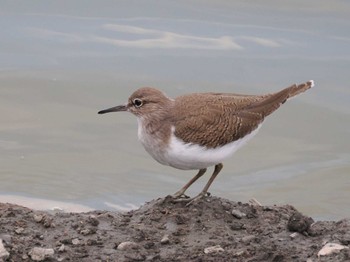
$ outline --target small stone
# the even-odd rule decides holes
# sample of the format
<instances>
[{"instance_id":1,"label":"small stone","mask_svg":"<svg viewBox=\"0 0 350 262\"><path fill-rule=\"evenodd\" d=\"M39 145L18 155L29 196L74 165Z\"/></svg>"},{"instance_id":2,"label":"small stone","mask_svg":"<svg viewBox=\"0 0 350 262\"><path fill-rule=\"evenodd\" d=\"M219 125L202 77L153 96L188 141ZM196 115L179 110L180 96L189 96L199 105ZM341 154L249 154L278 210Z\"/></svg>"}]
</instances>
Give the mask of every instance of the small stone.
<instances>
[{"instance_id":1,"label":"small stone","mask_svg":"<svg viewBox=\"0 0 350 262\"><path fill-rule=\"evenodd\" d=\"M146 249L150 249L150 248L154 247L155 244L152 242L146 242L143 247Z\"/></svg>"},{"instance_id":2,"label":"small stone","mask_svg":"<svg viewBox=\"0 0 350 262\"><path fill-rule=\"evenodd\" d=\"M56 206L57 207L52 207L51 210L53 211L60 212L65 211L61 208Z\"/></svg>"},{"instance_id":3,"label":"small stone","mask_svg":"<svg viewBox=\"0 0 350 262\"><path fill-rule=\"evenodd\" d=\"M94 226L98 226L99 224L99 222L95 215L90 215L88 219L89 223Z\"/></svg>"},{"instance_id":4,"label":"small stone","mask_svg":"<svg viewBox=\"0 0 350 262\"><path fill-rule=\"evenodd\" d=\"M115 253L116 252L115 249L104 249L103 252L104 254L109 256Z\"/></svg>"},{"instance_id":5,"label":"small stone","mask_svg":"<svg viewBox=\"0 0 350 262\"><path fill-rule=\"evenodd\" d=\"M249 200L249 204L253 206L262 206L262 205L257 199L253 198Z\"/></svg>"},{"instance_id":6,"label":"small stone","mask_svg":"<svg viewBox=\"0 0 350 262\"><path fill-rule=\"evenodd\" d=\"M33 217L35 222L40 223L42 221L43 217L42 215L33 214L35 215Z\"/></svg>"},{"instance_id":7,"label":"small stone","mask_svg":"<svg viewBox=\"0 0 350 262\"><path fill-rule=\"evenodd\" d=\"M338 252L343 249L348 249L349 247L335 243L327 243L318 253L318 257L323 256L329 255L334 253Z\"/></svg>"},{"instance_id":8,"label":"small stone","mask_svg":"<svg viewBox=\"0 0 350 262\"><path fill-rule=\"evenodd\" d=\"M289 231L293 232L297 232L302 233L307 232L310 228L311 224L314 222L312 218L311 217L307 217L298 212L294 212L289 218L287 226Z\"/></svg>"},{"instance_id":9,"label":"small stone","mask_svg":"<svg viewBox=\"0 0 350 262\"><path fill-rule=\"evenodd\" d=\"M222 252L225 250L219 245L215 245L217 246L211 246L204 249L204 253L207 254L209 254L218 252Z\"/></svg>"},{"instance_id":10,"label":"small stone","mask_svg":"<svg viewBox=\"0 0 350 262\"><path fill-rule=\"evenodd\" d=\"M54 250L51 248L45 248L35 247L29 252L29 256L30 256L32 260L37 261L42 261L53 256L54 254Z\"/></svg>"},{"instance_id":11,"label":"small stone","mask_svg":"<svg viewBox=\"0 0 350 262\"><path fill-rule=\"evenodd\" d=\"M231 211L231 214L238 219L241 219L246 216L246 214L238 210L235 209Z\"/></svg>"},{"instance_id":12,"label":"small stone","mask_svg":"<svg viewBox=\"0 0 350 262\"><path fill-rule=\"evenodd\" d=\"M120 243L117 247L117 250L127 250L136 249L138 248L138 244L134 242L130 241L128 241Z\"/></svg>"},{"instance_id":13,"label":"small stone","mask_svg":"<svg viewBox=\"0 0 350 262\"><path fill-rule=\"evenodd\" d=\"M83 235L89 235L91 233L89 229L84 229L79 232Z\"/></svg>"},{"instance_id":14,"label":"small stone","mask_svg":"<svg viewBox=\"0 0 350 262\"><path fill-rule=\"evenodd\" d=\"M244 237L240 240L244 243L248 243L255 239L256 237L253 235L249 235Z\"/></svg>"},{"instance_id":15,"label":"small stone","mask_svg":"<svg viewBox=\"0 0 350 262\"><path fill-rule=\"evenodd\" d=\"M234 255L236 257L238 257L243 256L247 254L247 251L245 250L241 250L237 251Z\"/></svg>"},{"instance_id":16,"label":"small stone","mask_svg":"<svg viewBox=\"0 0 350 262\"><path fill-rule=\"evenodd\" d=\"M168 244L170 242L169 237L168 235L164 235L160 242L162 243L160 244Z\"/></svg>"},{"instance_id":17,"label":"small stone","mask_svg":"<svg viewBox=\"0 0 350 262\"><path fill-rule=\"evenodd\" d=\"M245 225L241 223L237 222L234 223L230 226L231 230L240 230L245 229Z\"/></svg>"},{"instance_id":18,"label":"small stone","mask_svg":"<svg viewBox=\"0 0 350 262\"><path fill-rule=\"evenodd\" d=\"M11 244L12 240L12 239L11 235L7 234L0 234L0 240L1 238L3 242L7 244Z\"/></svg>"},{"instance_id":19,"label":"small stone","mask_svg":"<svg viewBox=\"0 0 350 262\"><path fill-rule=\"evenodd\" d=\"M5 248L3 244L3 242L1 238L0 240L0 260L6 260L9 256L10 255L8 251Z\"/></svg>"},{"instance_id":20,"label":"small stone","mask_svg":"<svg viewBox=\"0 0 350 262\"><path fill-rule=\"evenodd\" d=\"M80 244L80 240L77 238L73 239L72 240L72 244L75 245L79 245Z\"/></svg>"},{"instance_id":21,"label":"small stone","mask_svg":"<svg viewBox=\"0 0 350 262\"><path fill-rule=\"evenodd\" d=\"M15 233L19 235L23 233L24 229L25 228L20 227L16 229L15 228Z\"/></svg>"},{"instance_id":22,"label":"small stone","mask_svg":"<svg viewBox=\"0 0 350 262\"><path fill-rule=\"evenodd\" d=\"M297 232L295 232L291 234L290 237L292 239L294 239L299 236L299 233Z\"/></svg>"},{"instance_id":23,"label":"small stone","mask_svg":"<svg viewBox=\"0 0 350 262\"><path fill-rule=\"evenodd\" d=\"M60 252L64 252L65 250L65 245L63 244L59 247L58 251Z\"/></svg>"}]
</instances>

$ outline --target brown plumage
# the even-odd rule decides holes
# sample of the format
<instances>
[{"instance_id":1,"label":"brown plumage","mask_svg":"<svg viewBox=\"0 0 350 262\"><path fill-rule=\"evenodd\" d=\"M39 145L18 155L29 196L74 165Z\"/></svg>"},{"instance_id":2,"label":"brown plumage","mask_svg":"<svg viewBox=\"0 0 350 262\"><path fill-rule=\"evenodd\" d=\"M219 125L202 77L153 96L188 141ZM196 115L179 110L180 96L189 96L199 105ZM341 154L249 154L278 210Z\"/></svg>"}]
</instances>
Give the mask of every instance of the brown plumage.
<instances>
[{"instance_id":1,"label":"brown plumage","mask_svg":"<svg viewBox=\"0 0 350 262\"><path fill-rule=\"evenodd\" d=\"M224 145L242 138L254 130L263 122L264 118L280 107L287 99L307 90L313 85L310 81L299 85L294 85L284 89L276 93L264 95L244 95L221 93L205 93L184 95L176 98L173 109L173 117L172 122L175 127L175 135L180 138L185 142L198 144L209 148L213 148Z\"/></svg>"}]
</instances>

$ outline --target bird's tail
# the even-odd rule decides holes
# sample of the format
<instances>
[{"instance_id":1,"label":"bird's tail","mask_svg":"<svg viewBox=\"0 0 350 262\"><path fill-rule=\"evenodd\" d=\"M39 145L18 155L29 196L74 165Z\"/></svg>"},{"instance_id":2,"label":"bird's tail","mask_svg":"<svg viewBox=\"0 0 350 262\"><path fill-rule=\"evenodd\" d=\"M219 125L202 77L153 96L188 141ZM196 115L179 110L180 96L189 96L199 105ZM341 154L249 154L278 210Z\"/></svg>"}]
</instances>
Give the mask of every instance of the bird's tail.
<instances>
[{"instance_id":1,"label":"bird's tail","mask_svg":"<svg viewBox=\"0 0 350 262\"><path fill-rule=\"evenodd\" d=\"M293 86L286 88L289 92L288 93L288 98L290 98L299 94L303 92L304 92L310 88L314 86L314 82L315 81L311 80L307 82L299 85L294 84Z\"/></svg>"},{"instance_id":2,"label":"bird's tail","mask_svg":"<svg viewBox=\"0 0 350 262\"><path fill-rule=\"evenodd\" d=\"M295 84L282 90L278 92L261 97L261 100L251 104L243 110L246 113L255 113L260 114L264 117L268 116L278 108L290 98L295 96L305 91L314 86L314 82L315 81L311 80L307 82L299 85Z\"/></svg>"}]
</instances>

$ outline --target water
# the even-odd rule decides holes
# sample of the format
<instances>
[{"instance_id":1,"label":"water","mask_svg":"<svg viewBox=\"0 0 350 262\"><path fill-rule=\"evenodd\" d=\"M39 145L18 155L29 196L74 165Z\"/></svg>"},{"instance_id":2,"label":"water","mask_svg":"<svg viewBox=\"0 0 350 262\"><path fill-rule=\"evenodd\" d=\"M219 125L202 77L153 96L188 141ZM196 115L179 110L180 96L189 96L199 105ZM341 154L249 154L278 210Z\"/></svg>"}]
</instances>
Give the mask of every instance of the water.
<instances>
[{"instance_id":1,"label":"water","mask_svg":"<svg viewBox=\"0 0 350 262\"><path fill-rule=\"evenodd\" d=\"M136 119L128 113L97 115L98 110L123 103L134 90L142 86L156 86L173 97L184 93L214 91L258 94L276 91L292 84L314 79L316 84L314 88L292 100L267 119L257 136L225 163L223 170L210 189L211 193L234 200L246 201L254 197L264 204L291 204L307 214L320 219L339 219L350 216L349 202L350 144L350 101L349 76L350 60L349 3L341 1L299 1L286 4L271 0L263 4L225 1L208 2L186 1L153 1L133 2L85 1L46 3L3 3L0 12L0 94L0 201L14 202L37 208L47 208L58 206L71 210L106 209L125 209L137 206L149 200L175 192L194 175L195 171L181 171L160 165L148 156L138 141ZM188 191L193 195L201 190L209 176L209 173Z\"/></svg>"}]
</instances>

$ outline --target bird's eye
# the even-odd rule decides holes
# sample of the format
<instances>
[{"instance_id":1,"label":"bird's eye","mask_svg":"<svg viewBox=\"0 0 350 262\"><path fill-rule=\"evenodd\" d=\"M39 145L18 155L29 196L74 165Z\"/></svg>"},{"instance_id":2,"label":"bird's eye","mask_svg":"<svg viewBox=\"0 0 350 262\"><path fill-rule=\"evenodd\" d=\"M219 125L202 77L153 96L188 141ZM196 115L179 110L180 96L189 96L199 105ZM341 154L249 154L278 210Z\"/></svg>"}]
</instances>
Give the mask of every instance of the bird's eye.
<instances>
[{"instance_id":1,"label":"bird's eye","mask_svg":"<svg viewBox=\"0 0 350 262\"><path fill-rule=\"evenodd\" d=\"M143 104L142 100L141 99L137 99L137 98L133 100L133 102L134 106L138 108L142 106Z\"/></svg>"}]
</instances>

